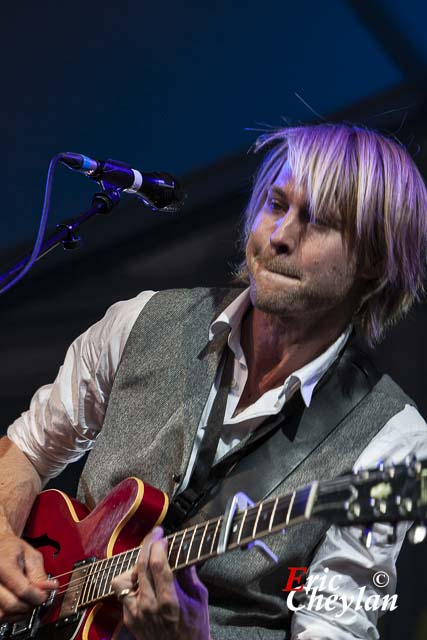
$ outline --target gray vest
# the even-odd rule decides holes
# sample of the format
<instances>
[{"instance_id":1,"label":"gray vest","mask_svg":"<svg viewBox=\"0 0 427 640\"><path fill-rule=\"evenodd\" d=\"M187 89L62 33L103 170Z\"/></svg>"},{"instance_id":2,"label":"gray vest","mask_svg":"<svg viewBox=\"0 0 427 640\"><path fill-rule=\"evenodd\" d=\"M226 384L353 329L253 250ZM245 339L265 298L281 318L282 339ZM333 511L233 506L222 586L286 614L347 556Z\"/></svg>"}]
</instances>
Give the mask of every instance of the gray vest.
<instances>
[{"instance_id":1,"label":"gray vest","mask_svg":"<svg viewBox=\"0 0 427 640\"><path fill-rule=\"evenodd\" d=\"M175 485L173 474L184 476L200 419L229 333L225 330L209 342L209 325L229 303L240 293L241 289L195 289L163 291L153 297L138 318L129 337L113 386L103 427L84 469L79 486L79 496L92 508L119 482L129 476L138 476L172 496ZM281 589L286 583L289 566L308 566L328 527L326 522L309 522L290 528L285 535L272 535L265 540L280 559L275 566L256 550L246 551L237 550L206 562L197 572L209 590L212 639L217 640L262 639L283 640L290 625L291 616ZM350 470L361 452L389 419L411 401L388 376L383 376L368 395L362 401L310 456L293 471L269 497L285 494L313 480L330 479Z\"/></svg>"}]
</instances>

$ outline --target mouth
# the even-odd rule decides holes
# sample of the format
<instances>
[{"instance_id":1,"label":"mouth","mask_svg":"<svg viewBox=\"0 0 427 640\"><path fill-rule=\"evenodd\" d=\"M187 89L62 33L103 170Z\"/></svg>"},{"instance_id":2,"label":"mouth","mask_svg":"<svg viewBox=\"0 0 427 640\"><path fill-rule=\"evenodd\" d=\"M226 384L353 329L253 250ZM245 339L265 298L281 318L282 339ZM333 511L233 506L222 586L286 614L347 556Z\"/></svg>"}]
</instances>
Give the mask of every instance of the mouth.
<instances>
[{"instance_id":1,"label":"mouth","mask_svg":"<svg viewBox=\"0 0 427 640\"><path fill-rule=\"evenodd\" d=\"M292 273L285 272L272 270L271 269L267 269L271 274L286 278L295 280L299 280L300 278Z\"/></svg>"},{"instance_id":2,"label":"mouth","mask_svg":"<svg viewBox=\"0 0 427 640\"><path fill-rule=\"evenodd\" d=\"M300 274L296 270L290 269L278 269L272 266L261 264L261 268L265 270L269 275L278 276L284 278L295 280L300 280L301 278Z\"/></svg>"},{"instance_id":3,"label":"mouth","mask_svg":"<svg viewBox=\"0 0 427 640\"><path fill-rule=\"evenodd\" d=\"M292 264L287 262L286 260L278 259L278 256L272 257L264 256L264 260L260 255L255 260L260 268L270 274L279 276L294 280L302 280L302 275L299 270Z\"/></svg>"}]
</instances>

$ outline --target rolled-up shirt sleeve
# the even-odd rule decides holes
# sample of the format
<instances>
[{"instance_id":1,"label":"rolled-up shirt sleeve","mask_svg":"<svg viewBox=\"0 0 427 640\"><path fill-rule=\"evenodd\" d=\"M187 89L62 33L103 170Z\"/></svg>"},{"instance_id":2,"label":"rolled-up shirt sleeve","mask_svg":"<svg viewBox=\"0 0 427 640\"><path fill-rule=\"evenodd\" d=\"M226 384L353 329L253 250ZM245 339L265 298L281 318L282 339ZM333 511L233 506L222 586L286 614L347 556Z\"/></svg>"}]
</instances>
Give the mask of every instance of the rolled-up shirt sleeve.
<instances>
[{"instance_id":1,"label":"rolled-up shirt sleeve","mask_svg":"<svg viewBox=\"0 0 427 640\"><path fill-rule=\"evenodd\" d=\"M131 330L139 314L155 292L146 290L131 300L119 302L110 307L103 318L75 340L68 349L63 363L54 382L40 388L33 396L29 409L9 426L6 434L29 458L45 482L59 474L68 464L77 460L92 447L102 427L110 393L125 345Z\"/></svg>"},{"instance_id":2,"label":"rolled-up shirt sleeve","mask_svg":"<svg viewBox=\"0 0 427 640\"><path fill-rule=\"evenodd\" d=\"M390 543L390 537L393 532L392 526L385 523L378 523L373 526L373 545L368 550L361 540L362 528L354 526L348 528L333 526L329 528L309 567L308 578L312 578L312 588L304 590L294 600L295 608L301 606L292 617L292 640L347 640L362 639L377 640L379 636L377 629L378 618L393 606L393 598L396 588L396 561L410 523L402 522L397 525L395 541ZM381 460L386 464L401 463L409 454L416 454L419 459L427 458L427 425L414 407L406 405L404 409L389 420L356 461L355 469L373 469ZM315 595L322 595L325 599L331 596L339 596L331 608L308 606L315 586L319 588ZM383 603L388 606L383 610Z\"/></svg>"}]
</instances>

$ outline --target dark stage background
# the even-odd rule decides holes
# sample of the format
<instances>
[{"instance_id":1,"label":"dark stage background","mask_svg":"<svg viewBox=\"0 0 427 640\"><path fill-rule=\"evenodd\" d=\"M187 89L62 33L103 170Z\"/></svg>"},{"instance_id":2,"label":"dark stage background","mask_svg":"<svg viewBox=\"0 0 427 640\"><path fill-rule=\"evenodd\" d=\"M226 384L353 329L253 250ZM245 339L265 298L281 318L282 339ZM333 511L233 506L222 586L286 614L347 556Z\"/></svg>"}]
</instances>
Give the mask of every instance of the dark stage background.
<instances>
[{"instance_id":1,"label":"dark stage background","mask_svg":"<svg viewBox=\"0 0 427 640\"><path fill-rule=\"evenodd\" d=\"M128 196L110 216L96 220L81 230L85 242L79 251L65 253L59 248L40 261L19 285L0 300L1 335L0 412L2 431L27 406L34 389L53 379L71 340L102 316L109 304L147 289L225 284L239 255L238 230L257 159L246 153L260 128L318 120L313 110L326 119L355 121L397 135L409 148L426 177L427 171L426 79L427 43L424 32L427 16L427 6L421 1L302 0L297 4L286 1L218 1L213 5L193 2L171 3L104 2L60 4L49 1L42 4L23 2L3 9L2 52L2 211L0 245L2 267L30 248L37 229L48 162L57 151L67 150L123 160L142 170L166 170L181 178L189 195L186 207L178 214L154 214ZM379 362L416 401L422 413L427 416L425 323L427 307L421 302L408 319L393 331L375 353ZM427 543L414 548L406 544L399 559L398 610L382 619L382 638L418 640L427 636L426 585ZM88 206L95 187L84 178L60 168L55 183L50 228ZM55 485L72 492L79 472L77 464L56 480Z\"/></svg>"}]
</instances>

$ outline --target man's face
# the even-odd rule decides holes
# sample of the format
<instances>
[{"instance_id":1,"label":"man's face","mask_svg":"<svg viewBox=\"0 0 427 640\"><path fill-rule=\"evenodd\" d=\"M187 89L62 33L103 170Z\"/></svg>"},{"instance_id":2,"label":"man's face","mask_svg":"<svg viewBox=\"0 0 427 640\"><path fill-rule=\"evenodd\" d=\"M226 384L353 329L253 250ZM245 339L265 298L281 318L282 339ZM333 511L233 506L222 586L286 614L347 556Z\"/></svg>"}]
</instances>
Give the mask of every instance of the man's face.
<instances>
[{"instance_id":1,"label":"man's face","mask_svg":"<svg viewBox=\"0 0 427 640\"><path fill-rule=\"evenodd\" d=\"M247 265L249 270L251 298L254 306L266 312L284 316L302 316L323 314L334 315L338 321L350 319L359 296L359 285L356 279L356 257L345 241L339 213L329 212L314 222L310 221L306 194L302 189L296 187L289 166L285 164L276 180L271 186L264 206L255 219L246 248Z\"/></svg>"}]
</instances>

